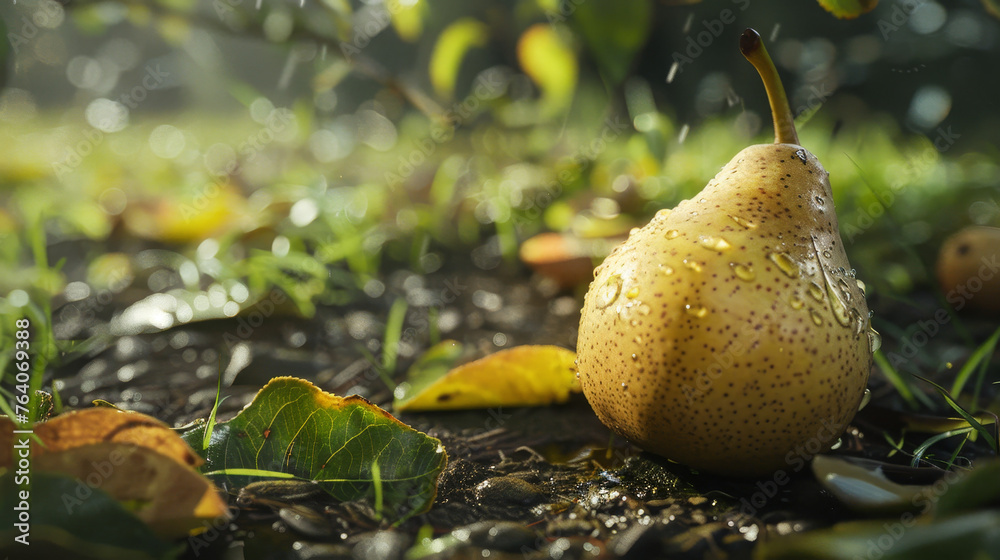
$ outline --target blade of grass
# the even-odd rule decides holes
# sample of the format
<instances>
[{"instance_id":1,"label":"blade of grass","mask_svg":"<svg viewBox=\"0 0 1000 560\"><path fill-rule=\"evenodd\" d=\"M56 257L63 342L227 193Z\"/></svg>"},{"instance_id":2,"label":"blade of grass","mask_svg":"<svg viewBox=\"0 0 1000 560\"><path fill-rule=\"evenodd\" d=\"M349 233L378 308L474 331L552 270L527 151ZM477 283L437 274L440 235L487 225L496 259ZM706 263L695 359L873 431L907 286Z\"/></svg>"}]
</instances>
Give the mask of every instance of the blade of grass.
<instances>
[{"instance_id":1,"label":"blade of grass","mask_svg":"<svg viewBox=\"0 0 1000 560\"><path fill-rule=\"evenodd\" d=\"M217 389L214 404L207 422L202 444L204 449L208 449L211 438L216 422L216 417L218 409L224 399L221 398L221 393L223 378L222 357L220 354L218 372Z\"/></svg>"},{"instance_id":2,"label":"blade of grass","mask_svg":"<svg viewBox=\"0 0 1000 560\"><path fill-rule=\"evenodd\" d=\"M993 450L996 454L1000 446L997 435L992 433L981 423L959 404L955 400L944 388L930 380L919 376L914 376L931 385L940 393L947 403L950 406L973 428L981 435ZM994 426L996 429L1000 429L995 423Z\"/></svg>"},{"instance_id":3,"label":"blade of grass","mask_svg":"<svg viewBox=\"0 0 1000 560\"><path fill-rule=\"evenodd\" d=\"M395 372L400 341L405 320L405 316L408 305L405 298L397 298L393 303L389 311L386 323L383 344L382 368L390 375Z\"/></svg>"},{"instance_id":4,"label":"blade of grass","mask_svg":"<svg viewBox=\"0 0 1000 560\"><path fill-rule=\"evenodd\" d=\"M960 395L964 386L972 374L981 363L984 370L994 352L996 346L1000 337L1000 328L997 328L989 338L972 353L957 375L951 389L951 395ZM976 385L976 393L978 393L981 383Z\"/></svg>"},{"instance_id":5,"label":"blade of grass","mask_svg":"<svg viewBox=\"0 0 1000 560\"><path fill-rule=\"evenodd\" d=\"M375 519L382 520L383 500L383 495L382 482L380 474L380 469L377 459L372 463L371 470L371 474L373 479L374 499L374 505Z\"/></svg>"},{"instance_id":6,"label":"blade of grass","mask_svg":"<svg viewBox=\"0 0 1000 560\"><path fill-rule=\"evenodd\" d=\"M915 409L919 408L913 391L901 374L891 365L881 350L874 352L874 363L882 370L886 377L910 408Z\"/></svg>"},{"instance_id":7,"label":"blade of grass","mask_svg":"<svg viewBox=\"0 0 1000 560\"><path fill-rule=\"evenodd\" d=\"M971 433L974 428L970 427L945 432L932 436L926 440L919 446L915 449L910 466L917 467L922 459L925 452L933 445L938 442L956 435L967 434Z\"/></svg>"}]
</instances>

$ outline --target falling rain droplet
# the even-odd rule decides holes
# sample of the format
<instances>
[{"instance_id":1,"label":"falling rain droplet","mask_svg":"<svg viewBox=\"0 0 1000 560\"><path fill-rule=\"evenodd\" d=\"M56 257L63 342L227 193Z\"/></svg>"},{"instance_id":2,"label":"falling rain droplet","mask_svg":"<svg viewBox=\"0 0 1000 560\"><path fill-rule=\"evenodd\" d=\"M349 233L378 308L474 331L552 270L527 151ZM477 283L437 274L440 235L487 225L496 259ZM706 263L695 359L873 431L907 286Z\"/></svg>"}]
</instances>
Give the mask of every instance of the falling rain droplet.
<instances>
[{"instance_id":1,"label":"falling rain droplet","mask_svg":"<svg viewBox=\"0 0 1000 560\"><path fill-rule=\"evenodd\" d=\"M702 272L703 268L702 264L693 260L685 259L681 262L688 268L696 272Z\"/></svg>"},{"instance_id":2,"label":"falling rain droplet","mask_svg":"<svg viewBox=\"0 0 1000 560\"><path fill-rule=\"evenodd\" d=\"M870 328L868 335L870 346L871 352L873 353L879 350L881 346L881 337L879 333L874 329Z\"/></svg>"},{"instance_id":3,"label":"falling rain droplet","mask_svg":"<svg viewBox=\"0 0 1000 560\"><path fill-rule=\"evenodd\" d=\"M772 252L767 255L770 260L776 264L781 271L791 278L795 278L799 276L799 269L796 263L787 253L779 252Z\"/></svg>"},{"instance_id":4,"label":"falling rain droplet","mask_svg":"<svg viewBox=\"0 0 1000 560\"><path fill-rule=\"evenodd\" d=\"M638 286L634 287L633 287L626 292L626 297L630 299L632 299L636 298L639 294L639 287Z\"/></svg>"},{"instance_id":5,"label":"falling rain droplet","mask_svg":"<svg viewBox=\"0 0 1000 560\"><path fill-rule=\"evenodd\" d=\"M674 273L674 269L671 267L667 265L665 265L661 263L658 267L664 275L670 276Z\"/></svg>"},{"instance_id":6,"label":"falling rain droplet","mask_svg":"<svg viewBox=\"0 0 1000 560\"><path fill-rule=\"evenodd\" d=\"M757 228L757 224L749 220L733 215L728 216L736 223L747 229L753 229Z\"/></svg>"},{"instance_id":7,"label":"falling rain droplet","mask_svg":"<svg viewBox=\"0 0 1000 560\"><path fill-rule=\"evenodd\" d=\"M819 302L823 302L823 290L821 286L814 282L811 282L808 289L810 296L814 299Z\"/></svg>"},{"instance_id":8,"label":"falling rain droplet","mask_svg":"<svg viewBox=\"0 0 1000 560\"><path fill-rule=\"evenodd\" d=\"M794 309L798 310L803 308L805 303L801 298L796 295L792 295L789 301L789 305Z\"/></svg>"},{"instance_id":9,"label":"falling rain droplet","mask_svg":"<svg viewBox=\"0 0 1000 560\"><path fill-rule=\"evenodd\" d=\"M752 266L735 263L730 263L734 273L741 280L749 282L755 280L755 273Z\"/></svg>"},{"instance_id":10,"label":"falling rain droplet","mask_svg":"<svg viewBox=\"0 0 1000 560\"><path fill-rule=\"evenodd\" d=\"M705 307L701 306L693 306L689 304L685 304L685 311L689 314L696 317L701 318L705 317L709 311Z\"/></svg>"},{"instance_id":11,"label":"falling rain droplet","mask_svg":"<svg viewBox=\"0 0 1000 560\"><path fill-rule=\"evenodd\" d=\"M596 304L598 308L606 308L615 302L619 297L622 287L622 281L621 277L617 275L613 275L601 286L597 292Z\"/></svg>"},{"instance_id":12,"label":"falling rain droplet","mask_svg":"<svg viewBox=\"0 0 1000 560\"><path fill-rule=\"evenodd\" d=\"M665 236L666 239L674 239L680 235L679 231L675 229L671 229L671 230L666 231Z\"/></svg>"},{"instance_id":13,"label":"falling rain droplet","mask_svg":"<svg viewBox=\"0 0 1000 560\"><path fill-rule=\"evenodd\" d=\"M822 326L823 322L821 315L814 309L810 309L810 314L812 321L818 326Z\"/></svg>"},{"instance_id":14,"label":"falling rain droplet","mask_svg":"<svg viewBox=\"0 0 1000 560\"><path fill-rule=\"evenodd\" d=\"M724 238L709 236L699 236L699 244L708 249L721 253L731 248L731 246Z\"/></svg>"}]
</instances>

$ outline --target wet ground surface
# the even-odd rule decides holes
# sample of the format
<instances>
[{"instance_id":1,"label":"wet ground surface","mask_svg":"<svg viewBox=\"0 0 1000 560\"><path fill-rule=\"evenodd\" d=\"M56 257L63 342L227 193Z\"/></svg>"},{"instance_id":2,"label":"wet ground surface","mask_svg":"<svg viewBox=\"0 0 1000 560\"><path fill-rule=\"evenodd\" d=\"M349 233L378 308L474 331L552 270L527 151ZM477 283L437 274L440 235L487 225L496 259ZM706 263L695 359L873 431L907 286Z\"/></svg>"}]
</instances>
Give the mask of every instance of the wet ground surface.
<instances>
[{"instance_id":1,"label":"wet ground surface","mask_svg":"<svg viewBox=\"0 0 1000 560\"><path fill-rule=\"evenodd\" d=\"M235 519L189 542L188 558L402 558L409 549L409 558L749 558L756 542L827 525L854 516L820 487L807 466L790 467L783 479L737 480L702 475L643 452L610 435L579 394L562 406L399 415L400 420L441 440L449 455L433 509L396 527L386 526L366 504L335 504L328 496L269 489L230 496ZM320 307L314 318L304 319L279 306L258 321L243 318L187 324L160 333L115 335L106 329L114 314L149 293L127 290L99 301L100 294L56 308L54 315L60 338L96 337L93 348L62 365L56 374L63 401L80 408L97 399L146 413L178 426L207 415L214 401L218 370L223 367L227 396L218 413L223 421L244 407L270 378L284 374L304 378L337 395L359 394L388 409L392 393L365 358L362 348L378 356L388 310L395 298L406 298L409 304L399 349L399 375L436 337L459 339L480 355L520 344L554 344L573 349L582 294L562 293L519 268L509 272L466 270L420 275L401 270L386 275L348 306ZM877 423L862 415L843 437L838 453L882 458L887 455ZM876 403L892 405L894 397L881 380L872 378ZM910 320L906 306L894 305L901 325Z\"/></svg>"}]
</instances>

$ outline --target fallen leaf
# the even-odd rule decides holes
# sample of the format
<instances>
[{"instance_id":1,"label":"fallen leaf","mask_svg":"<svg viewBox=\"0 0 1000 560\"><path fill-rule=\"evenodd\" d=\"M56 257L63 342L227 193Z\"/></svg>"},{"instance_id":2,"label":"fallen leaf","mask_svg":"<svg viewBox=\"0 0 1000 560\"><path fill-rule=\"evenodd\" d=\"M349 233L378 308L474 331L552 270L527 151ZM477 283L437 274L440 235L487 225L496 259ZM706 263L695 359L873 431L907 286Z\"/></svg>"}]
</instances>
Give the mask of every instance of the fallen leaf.
<instances>
[{"instance_id":1,"label":"fallen leaf","mask_svg":"<svg viewBox=\"0 0 1000 560\"><path fill-rule=\"evenodd\" d=\"M358 396L340 397L324 392L307 381L290 377L279 377L271 380L234 419L215 425L208 448L202 451L207 461L201 470L208 476L224 480L237 487L272 478L296 478L315 481L327 492L341 501L373 499L376 511L384 507L383 515L400 520L428 510L436 494L438 477L447 462L447 455L439 441L404 424L385 411ZM182 437L197 449L201 448L206 426L201 426L185 433Z\"/></svg>"},{"instance_id":2,"label":"fallen leaf","mask_svg":"<svg viewBox=\"0 0 1000 560\"><path fill-rule=\"evenodd\" d=\"M64 496L66 508L74 507L87 500L91 489L98 488L126 505L158 534L165 537L179 537L203 526L205 521L227 516L227 508L211 482L193 469L203 462L180 437L176 432L160 421L144 414L102 407L64 413L33 427L34 436L41 442L34 442L31 436L12 433L16 426L7 417L0 418L0 468L12 468L16 445L30 444L32 470L71 475L81 481L73 493Z\"/></svg>"},{"instance_id":3,"label":"fallen leaf","mask_svg":"<svg viewBox=\"0 0 1000 560\"><path fill-rule=\"evenodd\" d=\"M552 279L561 288L569 288L587 283L592 280L595 263L608 255L613 247L621 243L625 239L613 238L584 239L570 234L547 232L533 236L522 243L518 254L521 260L542 276Z\"/></svg>"},{"instance_id":4,"label":"fallen leaf","mask_svg":"<svg viewBox=\"0 0 1000 560\"><path fill-rule=\"evenodd\" d=\"M163 560L176 557L178 553L177 547L158 538L150 528L99 487L91 489L70 475L39 471L33 473L30 494L30 545L26 547L13 541L18 532L14 525L18 513L14 508L20 501L13 471L0 478L0 502L5 505L0 511L0 544L0 557L14 559L27 558L68 558L110 560ZM81 490L81 485L90 492L86 499L67 507L65 499Z\"/></svg>"},{"instance_id":5,"label":"fallen leaf","mask_svg":"<svg viewBox=\"0 0 1000 560\"><path fill-rule=\"evenodd\" d=\"M878 5L878 0L818 0L819 4L825 9L839 19L853 19L874 9Z\"/></svg>"},{"instance_id":6,"label":"fallen leaf","mask_svg":"<svg viewBox=\"0 0 1000 560\"><path fill-rule=\"evenodd\" d=\"M580 391L576 376L575 353L563 348L547 345L525 345L503 350L480 359L451 369L432 382L425 379L416 391L400 391L394 404L396 411L439 410L500 407L505 406L540 406L566 402L570 393Z\"/></svg>"},{"instance_id":7,"label":"fallen leaf","mask_svg":"<svg viewBox=\"0 0 1000 560\"><path fill-rule=\"evenodd\" d=\"M104 407L98 407L64 413L46 422L36 424L33 429L35 436L44 442L45 446L34 445L33 452L36 457L45 453L58 452L80 446L105 442L139 445L153 450L184 465L196 467L203 462L169 426L155 418L139 413ZM0 468L12 464L12 446L15 440L13 432L15 425L9 418L0 417Z\"/></svg>"},{"instance_id":8,"label":"fallen leaf","mask_svg":"<svg viewBox=\"0 0 1000 560\"><path fill-rule=\"evenodd\" d=\"M32 469L70 475L80 481L74 493L63 496L63 506L71 510L89 500L90 489L97 487L126 506L134 515L146 523L157 535L167 538L183 537L217 519L228 518L228 510L215 485L188 465L182 464L149 448L130 443L97 443L70 448L64 451L43 453L33 458Z\"/></svg>"}]
</instances>

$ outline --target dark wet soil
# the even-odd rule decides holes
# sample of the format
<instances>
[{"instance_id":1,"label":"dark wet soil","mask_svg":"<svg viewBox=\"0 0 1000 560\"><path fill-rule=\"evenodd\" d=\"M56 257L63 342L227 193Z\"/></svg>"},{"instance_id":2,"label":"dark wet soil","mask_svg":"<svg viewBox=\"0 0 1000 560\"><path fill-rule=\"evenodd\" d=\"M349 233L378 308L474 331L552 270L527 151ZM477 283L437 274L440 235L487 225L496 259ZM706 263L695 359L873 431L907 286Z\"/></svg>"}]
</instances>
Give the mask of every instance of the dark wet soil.
<instances>
[{"instance_id":1,"label":"dark wet soil","mask_svg":"<svg viewBox=\"0 0 1000 560\"><path fill-rule=\"evenodd\" d=\"M748 558L759 541L827 525L854 516L818 485L808 467L789 470L787 479L736 480L706 476L644 453L612 435L595 417L582 397L577 396L566 405L537 408L500 409L400 415L401 420L441 440L450 457L433 509L394 528L382 523L367 504L337 504L324 495L297 496L295 492L230 496L235 519L189 542L187 558L399 558L416 545L408 557L441 558ZM62 364L55 374L65 404L82 408L97 398L180 425L207 415L213 403L220 363L227 381L219 417L224 420L239 411L272 376L300 376L335 394L359 394L387 408L392 394L365 358L362 348L378 356L388 309L397 297L410 303L399 349L398 376L435 338L458 338L478 356L521 344L553 344L574 348L581 294L562 293L519 268L495 270L460 270L421 275L401 270L386 275L370 291L375 297L358 292L352 304L321 308L308 320L280 308L249 329L237 319L189 324L158 333L110 336L104 331L113 314L147 294L126 290L108 301L78 301L54 310L61 338L97 337L93 347ZM884 458L888 455L878 423L862 414L844 437L837 453ZM891 309L897 325L921 319L920 308L895 302L875 302ZM872 377L876 404L892 407L899 404L883 379ZM959 353L960 340L941 351ZM430 326L431 308L436 308L437 328Z\"/></svg>"}]
</instances>

